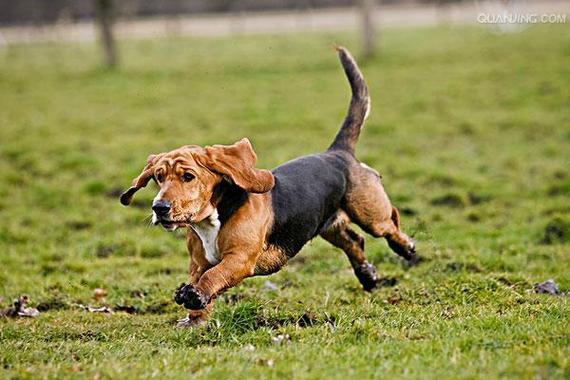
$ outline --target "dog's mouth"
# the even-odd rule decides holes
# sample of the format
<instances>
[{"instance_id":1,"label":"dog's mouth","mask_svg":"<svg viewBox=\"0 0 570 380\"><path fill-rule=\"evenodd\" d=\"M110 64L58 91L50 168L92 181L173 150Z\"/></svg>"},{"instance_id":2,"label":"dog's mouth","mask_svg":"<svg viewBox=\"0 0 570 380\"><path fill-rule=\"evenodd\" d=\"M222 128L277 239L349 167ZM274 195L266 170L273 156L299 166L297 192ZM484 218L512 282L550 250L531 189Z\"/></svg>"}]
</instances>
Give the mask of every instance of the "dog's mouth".
<instances>
[{"instance_id":1,"label":"dog's mouth","mask_svg":"<svg viewBox=\"0 0 570 380\"><path fill-rule=\"evenodd\" d=\"M172 232L178 229L178 228L186 226L189 223L185 221L174 220L170 218L166 217L159 217L154 214L153 215L153 225L159 225L159 224L166 230Z\"/></svg>"},{"instance_id":2,"label":"dog's mouth","mask_svg":"<svg viewBox=\"0 0 570 380\"><path fill-rule=\"evenodd\" d=\"M159 222L160 224L165 230L170 231L174 231L179 227L178 223L168 220L160 220Z\"/></svg>"}]
</instances>

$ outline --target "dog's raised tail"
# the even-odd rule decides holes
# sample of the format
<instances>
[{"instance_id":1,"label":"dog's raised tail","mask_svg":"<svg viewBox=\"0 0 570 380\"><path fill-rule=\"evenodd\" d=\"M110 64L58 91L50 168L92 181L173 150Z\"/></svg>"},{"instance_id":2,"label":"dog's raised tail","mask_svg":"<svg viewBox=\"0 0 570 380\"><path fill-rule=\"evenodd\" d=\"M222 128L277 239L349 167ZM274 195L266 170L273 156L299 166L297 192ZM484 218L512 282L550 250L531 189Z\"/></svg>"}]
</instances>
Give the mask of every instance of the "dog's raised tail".
<instances>
[{"instance_id":1,"label":"dog's raised tail","mask_svg":"<svg viewBox=\"0 0 570 380\"><path fill-rule=\"evenodd\" d=\"M363 76L354 59L345 47L337 46L336 48L342 65L350 85L351 86L352 96L347 115L340 129L328 150L344 150L354 154L356 144L358 140L362 126L369 113L370 107L370 100L366 83Z\"/></svg>"}]
</instances>

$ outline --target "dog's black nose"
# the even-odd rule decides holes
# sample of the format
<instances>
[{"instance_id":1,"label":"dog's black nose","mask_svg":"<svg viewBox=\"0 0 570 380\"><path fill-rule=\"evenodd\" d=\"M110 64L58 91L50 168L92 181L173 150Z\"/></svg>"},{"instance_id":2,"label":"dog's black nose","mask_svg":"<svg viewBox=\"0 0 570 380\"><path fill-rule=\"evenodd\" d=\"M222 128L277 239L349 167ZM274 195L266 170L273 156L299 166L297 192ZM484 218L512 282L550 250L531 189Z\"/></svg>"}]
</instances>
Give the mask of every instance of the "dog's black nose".
<instances>
[{"instance_id":1,"label":"dog's black nose","mask_svg":"<svg viewBox=\"0 0 570 380\"><path fill-rule=\"evenodd\" d=\"M169 201L161 199L160 200L156 200L153 202L152 209L156 214L158 216L164 216L168 214L170 210L171 206Z\"/></svg>"}]
</instances>

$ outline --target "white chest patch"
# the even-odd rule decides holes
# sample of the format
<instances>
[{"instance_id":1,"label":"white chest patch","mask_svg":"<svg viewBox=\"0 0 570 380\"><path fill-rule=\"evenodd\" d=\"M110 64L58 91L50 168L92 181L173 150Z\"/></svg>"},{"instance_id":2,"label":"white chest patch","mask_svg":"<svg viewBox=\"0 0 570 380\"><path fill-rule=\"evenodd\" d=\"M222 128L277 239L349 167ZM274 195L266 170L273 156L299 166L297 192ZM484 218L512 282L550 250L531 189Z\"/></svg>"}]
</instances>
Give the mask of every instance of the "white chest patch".
<instances>
[{"instance_id":1,"label":"white chest patch","mask_svg":"<svg viewBox=\"0 0 570 380\"><path fill-rule=\"evenodd\" d=\"M198 223L189 225L194 230L201 240L205 253L205 257L210 264L215 265L221 261L221 257L218 249L217 240L221 224L217 210L215 210L209 217Z\"/></svg>"}]
</instances>

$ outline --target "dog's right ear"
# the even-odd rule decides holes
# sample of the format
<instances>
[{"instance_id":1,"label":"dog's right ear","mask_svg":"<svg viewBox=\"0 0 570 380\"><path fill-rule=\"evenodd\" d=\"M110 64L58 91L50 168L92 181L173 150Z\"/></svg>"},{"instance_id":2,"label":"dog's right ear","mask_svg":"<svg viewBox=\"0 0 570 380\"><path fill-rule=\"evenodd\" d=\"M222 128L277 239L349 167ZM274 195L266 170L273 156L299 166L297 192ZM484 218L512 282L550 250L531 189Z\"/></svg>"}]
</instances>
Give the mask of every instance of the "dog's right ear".
<instances>
[{"instance_id":1,"label":"dog's right ear","mask_svg":"<svg viewBox=\"0 0 570 380\"><path fill-rule=\"evenodd\" d=\"M132 186L128 189L120 196L120 203L126 206L130 204L133 196L139 189L145 187L153 176L154 169L154 165L162 155L151 155L147 158L147 162L141 173L132 181Z\"/></svg>"}]
</instances>

